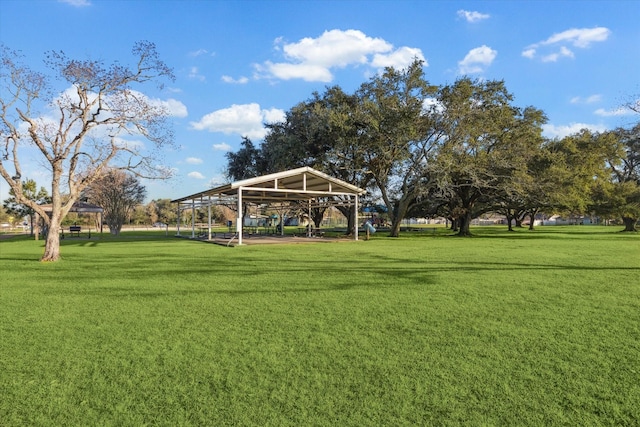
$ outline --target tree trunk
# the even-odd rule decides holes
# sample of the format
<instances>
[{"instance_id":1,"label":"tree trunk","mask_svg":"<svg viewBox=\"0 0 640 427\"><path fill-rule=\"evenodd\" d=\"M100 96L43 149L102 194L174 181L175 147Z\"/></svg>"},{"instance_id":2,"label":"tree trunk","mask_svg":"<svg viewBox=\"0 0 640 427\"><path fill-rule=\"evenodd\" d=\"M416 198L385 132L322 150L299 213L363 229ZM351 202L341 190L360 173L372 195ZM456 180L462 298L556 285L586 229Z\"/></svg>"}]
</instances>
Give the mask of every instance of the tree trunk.
<instances>
[{"instance_id":1,"label":"tree trunk","mask_svg":"<svg viewBox=\"0 0 640 427\"><path fill-rule=\"evenodd\" d=\"M622 231L625 232L634 232L638 231L635 225L639 219L635 218L623 217L623 222L626 228Z\"/></svg>"},{"instance_id":2,"label":"tree trunk","mask_svg":"<svg viewBox=\"0 0 640 427\"><path fill-rule=\"evenodd\" d=\"M529 230L534 230L535 216L535 212L531 212L533 213L530 213L530 217Z\"/></svg>"},{"instance_id":3,"label":"tree trunk","mask_svg":"<svg viewBox=\"0 0 640 427\"><path fill-rule=\"evenodd\" d=\"M30 236L34 236L35 227L34 226L35 219L36 217L35 213L31 213L30 215L29 213L30 229Z\"/></svg>"},{"instance_id":4,"label":"tree trunk","mask_svg":"<svg viewBox=\"0 0 640 427\"><path fill-rule=\"evenodd\" d=\"M47 228L47 232L45 240L45 248L44 253L41 259L42 262L50 262L57 261L60 257L60 221L51 221Z\"/></svg>"},{"instance_id":5,"label":"tree trunk","mask_svg":"<svg viewBox=\"0 0 640 427\"><path fill-rule=\"evenodd\" d=\"M390 232L389 237L399 237L399 233L401 225L401 221L394 219L394 221L392 221L392 224Z\"/></svg>"},{"instance_id":6,"label":"tree trunk","mask_svg":"<svg viewBox=\"0 0 640 427\"><path fill-rule=\"evenodd\" d=\"M33 217L31 226L33 235L34 236L34 240L39 240L40 231L41 229L41 225L40 227L41 219L40 217L36 212Z\"/></svg>"},{"instance_id":7,"label":"tree trunk","mask_svg":"<svg viewBox=\"0 0 640 427\"><path fill-rule=\"evenodd\" d=\"M322 225L322 221L323 221L326 208L312 208L311 211L311 216L315 226L318 230Z\"/></svg>"},{"instance_id":8,"label":"tree trunk","mask_svg":"<svg viewBox=\"0 0 640 427\"><path fill-rule=\"evenodd\" d=\"M506 217L508 225L508 231L513 231L512 223L514 218L509 214L507 214Z\"/></svg>"},{"instance_id":9,"label":"tree trunk","mask_svg":"<svg viewBox=\"0 0 640 427\"><path fill-rule=\"evenodd\" d=\"M461 215L458 219L459 223L459 227L458 236L467 237L471 236L470 229L471 218L471 214L470 211Z\"/></svg>"},{"instance_id":10,"label":"tree trunk","mask_svg":"<svg viewBox=\"0 0 640 427\"><path fill-rule=\"evenodd\" d=\"M399 237L399 233L401 226L401 222L406 216L409 209L410 203L408 197L404 197L396 203L394 207L393 214L392 225L391 230L390 237Z\"/></svg>"},{"instance_id":11,"label":"tree trunk","mask_svg":"<svg viewBox=\"0 0 640 427\"><path fill-rule=\"evenodd\" d=\"M112 226L111 224L108 224L110 233L111 234L115 236L119 236L122 226L121 224L116 224Z\"/></svg>"},{"instance_id":12,"label":"tree trunk","mask_svg":"<svg viewBox=\"0 0 640 427\"><path fill-rule=\"evenodd\" d=\"M347 228L346 235L351 235L354 231L354 225L357 226L355 223L355 206L348 206L350 207L342 206L338 206L337 209L346 217L347 221Z\"/></svg>"}]
</instances>

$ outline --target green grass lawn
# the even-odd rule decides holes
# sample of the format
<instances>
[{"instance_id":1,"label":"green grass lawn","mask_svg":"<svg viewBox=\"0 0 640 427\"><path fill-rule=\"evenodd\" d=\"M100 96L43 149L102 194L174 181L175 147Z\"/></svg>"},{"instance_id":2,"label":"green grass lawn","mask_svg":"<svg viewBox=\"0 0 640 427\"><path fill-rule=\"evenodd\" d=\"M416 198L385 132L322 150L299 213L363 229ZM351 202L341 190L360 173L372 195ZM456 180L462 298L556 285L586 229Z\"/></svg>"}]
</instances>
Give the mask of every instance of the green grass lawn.
<instances>
[{"instance_id":1,"label":"green grass lawn","mask_svg":"<svg viewBox=\"0 0 640 427\"><path fill-rule=\"evenodd\" d=\"M164 236L164 232L125 234L120 238L64 239L62 262L40 264L43 243L19 238L0 241L0 425L164 425L377 426L428 425L633 426L640 422L640 235L620 233L614 227L578 226L507 232L504 228L475 228L473 238L449 237L443 228L436 236L406 233L395 240L376 233L369 241L310 244L249 246L231 248Z\"/></svg>"}]
</instances>

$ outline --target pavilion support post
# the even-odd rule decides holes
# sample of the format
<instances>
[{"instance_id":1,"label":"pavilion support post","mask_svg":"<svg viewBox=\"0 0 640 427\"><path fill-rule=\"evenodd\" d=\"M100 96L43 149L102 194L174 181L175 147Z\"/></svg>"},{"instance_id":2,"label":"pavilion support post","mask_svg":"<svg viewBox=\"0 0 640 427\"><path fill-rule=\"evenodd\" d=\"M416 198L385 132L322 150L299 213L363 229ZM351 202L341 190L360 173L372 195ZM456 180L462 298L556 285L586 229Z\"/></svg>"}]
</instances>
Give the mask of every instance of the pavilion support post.
<instances>
[{"instance_id":1,"label":"pavilion support post","mask_svg":"<svg viewBox=\"0 0 640 427\"><path fill-rule=\"evenodd\" d=\"M208 240L211 240L212 217L212 212L211 205L212 201L211 199L211 195L209 195L208 198Z\"/></svg>"},{"instance_id":2,"label":"pavilion support post","mask_svg":"<svg viewBox=\"0 0 640 427\"><path fill-rule=\"evenodd\" d=\"M191 237L192 239L195 238L195 199L192 199L191 210L192 208L192 218Z\"/></svg>"},{"instance_id":3,"label":"pavilion support post","mask_svg":"<svg viewBox=\"0 0 640 427\"><path fill-rule=\"evenodd\" d=\"M180 220L181 216L180 203L178 203L177 212L176 232L176 236L180 236Z\"/></svg>"},{"instance_id":4,"label":"pavilion support post","mask_svg":"<svg viewBox=\"0 0 640 427\"><path fill-rule=\"evenodd\" d=\"M312 235L311 220L312 222L311 209L311 200L309 200L308 203L308 220L307 233L307 237L311 237ZM305 173L305 177L306 179L306 175ZM306 182L305 180L305 184L306 186Z\"/></svg>"},{"instance_id":5,"label":"pavilion support post","mask_svg":"<svg viewBox=\"0 0 640 427\"><path fill-rule=\"evenodd\" d=\"M242 209L243 204L242 206L243 201L242 200L242 196L243 188L239 186L238 191L238 207L237 205L238 211L236 227L236 231L238 235L238 245L242 245L242 237L243 239L242 232L243 225L242 222L243 221L242 214L243 210Z\"/></svg>"},{"instance_id":6,"label":"pavilion support post","mask_svg":"<svg viewBox=\"0 0 640 427\"><path fill-rule=\"evenodd\" d=\"M284 236L284 218L285 220L284 213L284 208L281 203L279 212L280 218L279 222L280 228L280 235L283 236Z\"/></svg>"},{"instance_id":7,"label":"pavilion support post","mask_svg":"<svg viewBox=\"0 0 640 427\"><path fill-rule=\"evenodd\" d=\"M358 194L355 194L355 206L354 213L355 217L354 224L354 240L358 241L358 231L359 227L358 212Z\"/></svg>"}]
</instances>

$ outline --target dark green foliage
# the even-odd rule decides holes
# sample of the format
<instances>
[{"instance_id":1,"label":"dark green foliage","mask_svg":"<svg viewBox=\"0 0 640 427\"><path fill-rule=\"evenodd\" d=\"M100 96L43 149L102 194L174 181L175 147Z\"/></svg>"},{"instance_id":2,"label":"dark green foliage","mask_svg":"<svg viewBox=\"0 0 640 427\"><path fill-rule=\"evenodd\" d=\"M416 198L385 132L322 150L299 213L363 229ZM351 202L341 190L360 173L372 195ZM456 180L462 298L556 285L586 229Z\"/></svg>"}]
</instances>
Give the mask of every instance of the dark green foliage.
<instances>
[{"instance_id":1,"label":"dark green foliage","mask_svg":"<svg viewBox=\"0 0 640 427\"><path fill-rule=\"evenodd\" d=\"M29 221L31 232L33 235L35 224L35 213L34 209L18 201L15 196L16 193L14 189L10 189L9 192L10 198L3 200L3 207L7 214L12 214L19 220L25 217L29 217ZM36 181L28 179L19 183L20 185L18 189L21 195L25 198L39 205L50 203L51 200L45 188L41 186L38 191Z\"/></svg>"}]
</instances>

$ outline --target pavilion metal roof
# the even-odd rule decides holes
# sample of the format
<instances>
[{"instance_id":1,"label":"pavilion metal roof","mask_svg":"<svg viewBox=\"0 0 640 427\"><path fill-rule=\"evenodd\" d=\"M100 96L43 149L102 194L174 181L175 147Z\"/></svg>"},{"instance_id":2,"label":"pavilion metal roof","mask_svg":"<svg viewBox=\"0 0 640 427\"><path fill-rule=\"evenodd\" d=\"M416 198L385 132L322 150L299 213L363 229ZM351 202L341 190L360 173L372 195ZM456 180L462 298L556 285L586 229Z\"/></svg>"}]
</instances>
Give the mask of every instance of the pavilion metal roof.
<instances>
[{"instance_id":1,"label":"pavilion metal roof","mask_svg":"<svg viewBox=\"0 0 640 427\"><path fill-rule=\"evenodd\" d=\"M345 195L361 195L367 191L358 187L333 177L309 167L299 168L248 179L238 181L173 200L172 203L181 203L187 201L201 200L210 197L224 198L237 197L240 191L243 200L257 202L275 202L303 200L310 200L315 198Z\"/></svg>"},{"instance_id":2,"label":"pavilion metal roof","mask_svg":"<svg viewBox=\"0 0 640 427\"><path fill-rule=\"evenodd\" d=\"M103 213L104 209L100 206L78 201L74 203L69 212L84 213ZM52 212L52 204L45 204L41 205L42 209L46 212Z\"/></svg>"}]
</instances>

